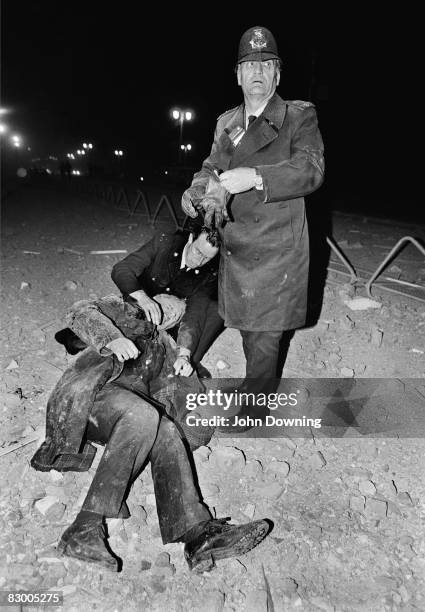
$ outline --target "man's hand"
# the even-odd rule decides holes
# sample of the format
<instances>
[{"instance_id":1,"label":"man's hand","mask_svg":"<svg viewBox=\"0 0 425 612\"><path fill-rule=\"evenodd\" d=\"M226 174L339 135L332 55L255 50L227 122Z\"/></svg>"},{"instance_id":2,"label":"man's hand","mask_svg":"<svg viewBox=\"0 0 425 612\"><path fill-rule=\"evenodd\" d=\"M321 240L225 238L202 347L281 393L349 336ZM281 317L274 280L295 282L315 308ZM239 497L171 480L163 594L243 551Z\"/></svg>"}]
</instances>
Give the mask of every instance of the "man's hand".
<instances>
[{"instance_id":1,"label":"man's hand","mask_svg":"<svg viewBox=\"0 0 425 612\"><path fill-rule=\"evenodd\" d=\"M203 188L199 186L192 186L187 189L183 194L181 204L183 212L187 215L193 218L197 217L198 213L195 208L196 203L203 197Z\"/></svg>"},{"instance_id":2,"label":"man's hand","mask_svg":"<svg viewBox=\"0 0 425 612\"><path fill-rule=\"evenodd\" d=\"M144 312L148 321L152 322L155 325L159 325L161 321L162 317L162 312L160 307L158 303L154 300L148 297L143 290L139 290L130 294L131 297L135 299L140 307Z\"/></svg>"},{"instance_id":3,"label":"man's hand","mask_svg":"<svg viewBox=\"0 0 425 612\"><path fill-rule=\"evenodd\" d=\"M110 349L116 356L120 362L125 361L129 359L134 359L138 357L139 351L133 342L127 338L124 337L113 340L106 345L106 348Z\"/></svg>"},{"instance_id":4,"label":"man's hand","mask_svg":"<svg viewBox=\"0 0 425 612\"><path fill-rule=\"evenodd\" d=\"M188 377L192 374L194 368L192 366L187 356L179 356L176 360L173 365L176 376L177 375Z\"/></svg>"},{"instance_id":5,"label":"man's hand","mask_svg":"<svg viewBox=\"0 0 425 612\"><path fill-rule=\"evenodd\" d=\"M221 184L232 194L240 193L249 190L255 186L256 174L255 168L243 167L233 169L223 172L219 177Z\"/></svg>"}]
</instances>

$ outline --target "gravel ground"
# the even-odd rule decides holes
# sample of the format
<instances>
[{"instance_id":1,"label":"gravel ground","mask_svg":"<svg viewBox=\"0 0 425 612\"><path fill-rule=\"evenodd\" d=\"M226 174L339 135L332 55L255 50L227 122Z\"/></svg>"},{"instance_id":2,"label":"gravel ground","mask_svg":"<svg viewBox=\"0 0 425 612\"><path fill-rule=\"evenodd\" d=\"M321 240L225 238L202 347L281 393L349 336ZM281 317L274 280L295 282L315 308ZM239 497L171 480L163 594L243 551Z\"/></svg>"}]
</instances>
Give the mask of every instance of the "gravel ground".
<instances>
[{"instance_id":1,"label":"gravel ground","mask_svg":"<svg viewBox=\"0 0 425 612\"><path fill-rule=\"evenodd\" d=\"M46 401L57 379L72 360L52 337L62 325L61 314L76 300L118 292L110 279L110 269L124 254L92 255L89 250L135 249L153 233L141 216L128 217L127 213L97 201L56 190L44 190L27 184L10 190L3 210L2 315L1 387L0 488L0 589L56 589L65 592L64 610L170 610L381 611L425 609L425 519L424 442L419 433L363 434L352 426L336 437L312 429L302 436L286 430L278 437L214 437L209 447L195 452L198 477L206 502L217 516L230 516L235 523L268 516L275 524L272 534L248 556L219 562L212 574L192 575L186 567L181 544L163 546L159 536L151 476L147 470L135 484L129 498L130 520L110 522L111 546L124 559L123 573L115 574L57 555L54 544L78 512L102 450L90 472L82 474L37 473L29 467L29 460L43 434ZM353 310L345 303L365 296L364 288L353 289L333 256L327 278L319 320L313 326L296 332L283 374L287 378L298 378L341 379L385 378L387 385L407 384L409 394L389 393L389 412L398 414L402 423L423 413L424 399L425 303L378 289L373 294L380 308ZM400 237L413 234L423 238L423 230L349 215L334 215L332 236L357 268L371 272ZM226 329L203 360L215 377L237 378L244 376L244 360L238 331ZM423 286L425 262L414 246L408 246L383 275ZM158 229L170 228L165 212L158 220ZM415 295L425 297L425 291L414 289Z\"/></svg>"}]
</instances>

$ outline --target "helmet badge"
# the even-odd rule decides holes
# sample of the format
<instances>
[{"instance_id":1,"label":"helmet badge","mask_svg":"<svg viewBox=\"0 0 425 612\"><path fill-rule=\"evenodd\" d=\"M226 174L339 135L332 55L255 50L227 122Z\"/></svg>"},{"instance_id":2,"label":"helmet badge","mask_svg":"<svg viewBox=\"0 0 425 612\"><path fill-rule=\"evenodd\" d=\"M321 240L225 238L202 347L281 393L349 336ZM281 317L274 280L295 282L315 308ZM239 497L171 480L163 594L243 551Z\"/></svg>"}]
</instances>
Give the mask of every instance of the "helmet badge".
<instances>
[{"instance_id":1,"label":"helmet badge","mask_svg":"<svg viewBox=\"0 0 425 612\"><path fill-rule=\"evenodd\" d=\"M249 45L250 43L252 49L261 49L267 46L267 42L263 32L261 29L255 29L253 33L253 36L249 42Z\"/></svg>"}]
</instances>

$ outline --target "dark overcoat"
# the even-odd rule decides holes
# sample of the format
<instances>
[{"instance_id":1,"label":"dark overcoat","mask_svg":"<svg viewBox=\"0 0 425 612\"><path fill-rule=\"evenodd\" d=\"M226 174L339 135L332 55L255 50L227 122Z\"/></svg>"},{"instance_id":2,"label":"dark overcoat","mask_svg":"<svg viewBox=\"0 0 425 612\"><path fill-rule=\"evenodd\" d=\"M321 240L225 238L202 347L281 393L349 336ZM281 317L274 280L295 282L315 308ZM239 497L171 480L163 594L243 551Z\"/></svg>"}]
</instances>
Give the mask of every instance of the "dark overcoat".
<instances>
[{"instance_id":1,"label":"dark overcoat","mask_svg":"<svg viewBox=\"0 0 425 612\"><path fill-rule=\"evenodd\" d=\"M234 128L244 125L244 104L219 116L210 157L205 160L199 173L195 174L192 184L204 187L214 170L223 171L239 167L254 167L263 179L263 190L253 189L233 196L227 206L232 219L225 224L221 231L222 240L219 277L219 312L228 327L253 331L294 329L303 326L306 318L309 259L309 246L304 197L319 187L324 175L323 142L319 131L315 109L311 103L299 101L284 101L275 93L263 112L249 128L235 148L231 138Z\"/></svg>"}]
</instances>

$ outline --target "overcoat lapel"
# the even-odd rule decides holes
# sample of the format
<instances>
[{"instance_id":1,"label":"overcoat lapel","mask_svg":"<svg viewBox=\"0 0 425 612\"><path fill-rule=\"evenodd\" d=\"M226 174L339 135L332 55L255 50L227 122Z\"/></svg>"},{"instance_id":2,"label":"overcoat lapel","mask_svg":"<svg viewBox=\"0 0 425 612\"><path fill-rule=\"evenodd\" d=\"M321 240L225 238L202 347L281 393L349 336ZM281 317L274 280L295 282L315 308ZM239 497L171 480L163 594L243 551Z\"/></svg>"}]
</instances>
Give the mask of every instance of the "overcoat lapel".
<instances>
[{"instance_id":1,"label":"overcoat lapel","mask_svg":"<svg viewBox=\"0 0 425 612\"><path fill-rule=\"evenodd\" d=\"M243 127L244 123L244 105L242 104L236 109L235 113L226 125L218 141L218 149L220 156L220 168L223 172L229 169L235 149L229 135L237 126Z\"/></svg>"},{"instance_id":2,"label":"overcoat lapel","mask_svg":"<svg viewBox=\"0 0 425 612\"><path fill-rule=\"evenodd\" d=\"M283 123L286 112L286 105L276 93L271 99L261 115L251 126L243 137L233 153L229 166L232 167L239 167L248 158L257 151L261 149L277 138L280 129ZM243 107L242 109L242 117L243 115Z\"/></svg>"}]
</instances>

